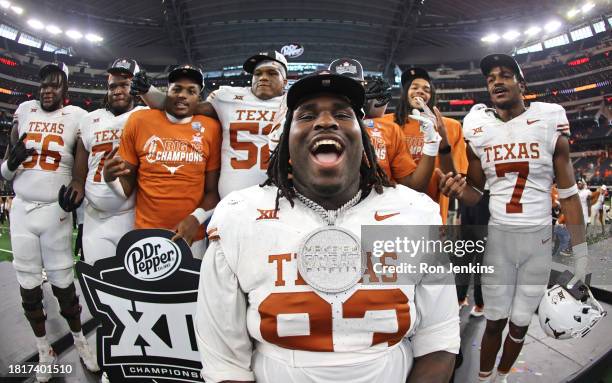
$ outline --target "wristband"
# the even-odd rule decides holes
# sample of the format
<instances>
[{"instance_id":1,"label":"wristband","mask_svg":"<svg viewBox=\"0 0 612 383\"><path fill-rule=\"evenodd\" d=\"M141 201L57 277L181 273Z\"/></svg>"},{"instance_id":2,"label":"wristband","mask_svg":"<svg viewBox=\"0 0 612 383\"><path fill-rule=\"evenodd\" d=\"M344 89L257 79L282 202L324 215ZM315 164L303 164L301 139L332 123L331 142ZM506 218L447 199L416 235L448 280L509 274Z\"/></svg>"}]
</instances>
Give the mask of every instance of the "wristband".
<instances>
[{"instance_id":1,"label":"wristband","mask_svg":"<svg viewBox=\"0 0 612 383\"><path fill-rule=\"evenodd\" d=\"M4 161L0 167L0 172L2 176L4 179L9 181L13 179L15 174L15 171L11 171L8 167L8 161Z\"/></svg>"},{"instance_id":2,"label":"wristband","mask_svg":"<svg viewBox=\"0 0 612 383\"><path fill-rule=\"evenodd\" d=\"M106 183L113 192L117 195L123 198L127 199L127 196L126 196L119 178L115 178L115 180Z\"/></svg>"},{"instance_id":3,"label":"wristband","mask_svg":"<svg viewBox=\"0 0 612 383\"><path fill-rule=\"evenodd\" d=\"M214 209L209 210L207 211L202 208L196 208L190 215L194 216L200 225L201 225L213 214L214 210Z\"/></svg>"},{"instance_id":4,"label":"wristband","mask_svg":"<svg viewBox=\"0 0 612 383\"><path fill-rule=\"evenodd\" d=\"M422 152L425 156L426 155L433 157L436 157L438 153L439 145L439 141L435 141L433 142L429 142L424 144L422 148Z\"/></svg>"},{"instance_id":5,"label":"wristband","mask_svg":"<svg viewBox=\"0 0 612 383\"><path fill-rule=\"evenodd\" d=\"M570 197L578 193L578 189L576 184L574 184L574 185L568 188L564 189L558 189L558 195L560 199L565 199Z\"/></svg>"},{"instance_id":6,"label":"wristband","mask_svg":"<svg viewBox=\"0 0 612 383\"><path fill-rule=\"evenodd\" d=\"M445 154L449 154L451 151L451 147L449 144L447 147L439 149L438 153L443 155Z\"/></svg>"}]
</instances>

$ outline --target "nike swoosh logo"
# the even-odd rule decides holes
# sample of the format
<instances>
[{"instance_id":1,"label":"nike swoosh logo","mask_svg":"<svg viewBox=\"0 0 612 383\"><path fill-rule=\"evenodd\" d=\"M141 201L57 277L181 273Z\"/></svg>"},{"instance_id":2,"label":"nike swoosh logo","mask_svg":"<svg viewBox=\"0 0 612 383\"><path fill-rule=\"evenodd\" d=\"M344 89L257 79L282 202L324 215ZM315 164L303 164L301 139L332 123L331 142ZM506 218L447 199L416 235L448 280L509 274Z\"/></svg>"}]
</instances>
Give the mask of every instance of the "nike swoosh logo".
<instances>
[{"instance_id":1,"label":"nike swoosh logo","mask_svg":"<svg viewBox=\"0 0 612 383\"><path fill-rule=\"evenodd\" d=\"M376 211L374 217L376 221L381 221L392 217L400 214L399 212L395 213L388 214L384 215L379 215Z\"/></svg>"},{"instance_id":2,"label":"nike swoosh logo","mask_svg":"<svg viewBox=\"0 0 612 383\"><path fill-rule=\"evenodd\" d=\"M65 220L66 220L67 217L64 217L59 219L61 223L62 222Z\"/></svg>"},{"instance_id":3,"label":"nike swoosh logo","mask_svg":"<svg viewBox=\"0 0 612 383\"><path fill-rule=\"evenodd\" d=\"M541 121L539 120L528 120L526 121L528 125L530 125L536 122Z\"/></svg>"},{"instance_id":4,"label":"nike swoosh logo","mask_svg":"<svg viewBox=\"0 0 612 383\"><path fill-rule=\"evenodd\" d=\"M548 242L551 238L549 236L549 238L545 240L541 240L542 244L544 244Z\"/></svg>"}]
</instances>

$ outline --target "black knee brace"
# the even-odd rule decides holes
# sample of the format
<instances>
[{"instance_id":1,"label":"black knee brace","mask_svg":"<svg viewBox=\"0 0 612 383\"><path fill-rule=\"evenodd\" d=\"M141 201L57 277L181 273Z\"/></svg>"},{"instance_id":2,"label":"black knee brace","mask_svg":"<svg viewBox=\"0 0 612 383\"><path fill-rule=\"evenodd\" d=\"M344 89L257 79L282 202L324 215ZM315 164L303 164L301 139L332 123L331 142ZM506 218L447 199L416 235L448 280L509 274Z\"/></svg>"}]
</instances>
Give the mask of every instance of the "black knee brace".
<instances>
[{"instance_id":1,"label":"black knee brace","mask_svg":"<svg viewBox=\"0 0 612 383\"><path fill-rule=\"evenodd\" d=\"M56 286L52 285L52 290L58 301L60 308L60 314L67 320L74 320L79 318L82 309L79 303L79 299L76 293L76 289L74 283L71 283L68 287L64 288L60 288Z\"/></svg>"},{"instance_id":2,"label":"black knee brace","mask_svg":"<svg viewBox=\"0 0 612 383\"><path fill-rule=\"evenodd\" d=\"M38 325L46 320L46 316L43 307L43 292L40 285L32 289L26 289L20 286L20 292L22 299L22 307L23 307L25 316L32 326Z\"/></svg>"}]
</instances>

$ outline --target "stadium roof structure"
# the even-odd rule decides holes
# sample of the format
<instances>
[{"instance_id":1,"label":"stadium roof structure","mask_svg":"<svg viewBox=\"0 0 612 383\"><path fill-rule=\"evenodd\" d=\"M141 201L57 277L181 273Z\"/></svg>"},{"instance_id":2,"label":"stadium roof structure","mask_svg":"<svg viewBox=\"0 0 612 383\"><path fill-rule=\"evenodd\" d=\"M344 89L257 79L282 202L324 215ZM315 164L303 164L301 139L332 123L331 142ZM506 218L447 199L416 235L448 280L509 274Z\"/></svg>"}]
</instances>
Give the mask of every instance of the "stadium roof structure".
<instances>
[{"instance_id":1,"label":"stadium roof structure","mask_svg":"<svg viewBox=\"0 0 612 383\"><path fill-rule=\"evenodd\" d=\"M473 59L493 50L511 51L513 45L485 46L480 39L491 28L523 26L530 22L540 24L548 17L561 15L563 4L572 5L573 1L545 0L334 0L277 0L255 1L225 0L22 0L21 4L33 15L38 15L43 20L52 20L95 30L105 37L102 45L73 44L74 53L79 57L107 60L119 56L135 57L142 63L156 64L199 63L207 70L217 70L229 65L239 65L249 56L259 51L280 50L284 45L296 43L304 47L304 54L292 61L324 63L335 57L357 57L368 70L389 71L396 65L431 63Z\"/></svg>"}]
</instances>

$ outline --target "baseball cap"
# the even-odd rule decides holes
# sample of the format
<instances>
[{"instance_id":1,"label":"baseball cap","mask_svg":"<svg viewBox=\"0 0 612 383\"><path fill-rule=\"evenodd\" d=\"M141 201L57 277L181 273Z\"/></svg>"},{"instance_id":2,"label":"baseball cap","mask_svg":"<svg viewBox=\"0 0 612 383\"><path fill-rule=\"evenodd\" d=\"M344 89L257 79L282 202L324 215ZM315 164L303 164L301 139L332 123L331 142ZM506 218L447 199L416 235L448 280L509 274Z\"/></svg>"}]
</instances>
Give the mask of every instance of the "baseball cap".
<instances>
[{"instance_id":1,"label":"baseball cap","mask_svg":"<svg viewBox=\"0 0 612 383\"><path fill-rule=\"evenodd\" d=\"M184 64L177 67L170 72L168 76L168 82L172 83L176 81L180 78L188 78L192 80L203 88L203 74L200 68L188 64Z\"/></svg>"},{"instance_id":2,"label":"baseball cap","mask_svg":"<svg viewBox=\"0 0 612 383\"><path fill-rule=\"evenodd\" d=\"M255 55L248 58L243 65L243 69L248 73L252 74L254 71L257 64L263 61L275 61L279 63L284 66L286 73L287 71L288 64L284 55L279 52L275 51L269 52L261 52Z\"/></svg>"},{"instance_id":3,"label":"baseball cap","mask_svg":"<svg viewBox=\"0 0 612 383\"><path fill-rule=\"evenodd\" d=\"M410 68L402 73L401 80L402 87L408 85L415 79L419 78L424 79L431 83L431 79L427 71L421 68L414 67Z\"/></svg>"},{"instance_id":4,"label":"baseball cap","mask_svg":"<svg viewBox=\"0 0 612 383\"><path fill-rule=\"evenodd\" d=\"M357 60L349 58L340 58L333 61L329 65L328 69L333 73L346 76L358 81L364 82L363 68L360 62Z\"/></svg>"},{"instance_id":5,"label":"baseball cap","mask_svg":"<svg viewBox=\"0 0 612 383\"><path fill-rule=\"evenodd\" d=\"M130 76L133 76L139 72L140 72L140 68L135 60L127 58L117 58L111 65L107 70L108 73L113 74L126 74Z\"/></svg>"},{"instance_id":6,"label":"baseball cap","mask_svg":"<svg viewBox=\"0 0 612 383\"><path fill-rule=\"evenodd\" d=\"M337 74L327 70L322 70L303 77L291 86L287 94L287 107L292 110L296 108L299 102L309 95L313 95L321 93L331 93L346 97L349 101L358 118L363 118L363 112L362 108L365 98L365 92L363 86L357 81L347 76Z\"/></svg>"},{"instance_id":7,"label":"baseball cap","mask_svg":"<svg viewBox=\"0 0 612 383\"><path fill-rule=\"evenodd\" d=\"M526 81L522 71L520 67L516 61L513 57L505 54L496 53L484 57L480 62L480 67L483 75L487 76L492 69L497 66L504 66L512 69L521 81Z\"/></svg>"},{"instance_id":8,"label":"baseball cap","mask_svg":"<svg viewBox=\"0 0 612 383\"><path fill-rule=\"evenodd\" d=\"M41 80L45 78L48 74L54 72L58 72L62 73L66 76L66 80L67 80L69 75L69 71L68 67L65 63L61 62L56 62L45 65L39 71L39 77Z\"/></svg>"}]
</instances>

